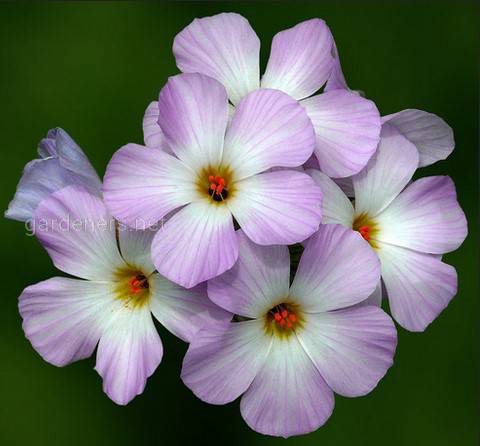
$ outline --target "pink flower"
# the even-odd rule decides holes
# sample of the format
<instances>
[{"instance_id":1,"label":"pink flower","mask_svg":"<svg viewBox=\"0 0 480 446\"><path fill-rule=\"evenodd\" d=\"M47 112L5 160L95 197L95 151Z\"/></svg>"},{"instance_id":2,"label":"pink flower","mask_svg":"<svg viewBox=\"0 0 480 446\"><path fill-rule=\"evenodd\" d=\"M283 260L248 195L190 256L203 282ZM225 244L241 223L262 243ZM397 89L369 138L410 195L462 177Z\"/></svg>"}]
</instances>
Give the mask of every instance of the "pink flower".
<instances>
[{"instance_id":1,"label":"pink flower","mask_svg":"<svg viewBox=\"0 0 480 446\"><path fill-rule=\"evenodd\" d=\"M317 170L308 171L321 187L324 195L323 208L323 223L338 223L356 230L367 241L379 256L382 266L382 279L387 292L392 316L405 328L412 331L423 331L439 314L446 307L457 291L457 277L455 269L441 260L442 255L459 248L467 234L467 221L457 201L455 187L451 179L446 176L436 176L419 179L410 183L411 179L419 164L418 148L389 123L385 123L382 128L381 141L377 152L363 171L353 177L354 200L353 205L337 184ZM378 287L375 299L380 303L382 288Z\"/></svg>"},{"instance_id":2,"label":"pink flower","mask_svg":"<svg viewBox=\"0 0 480 446\"><path fill-rule=\"evenodd\" d=\"M107 211L101 199L76 186L70 186L52 194L39 205L34 215L34 225L37 237L46 248L57 268L79 278L54 277L26 288L18 299L25 334L37 352L47 361L58 366L64 366L74 361L91 356L98 344L96 369L103 379L103 389L117 404L126 404L143 391L147 379L159 365L163 352L162 344L153 322L151 314L171 332L186 341L190 341L201 326L230 320L230 314L212 304L202 289L186 290L159 276L150 260L150 245L155 231L117 230L118 226Z\"/></svg>"},{"instance_id":3,"label":"pink flower","mask_svg":"<svg viewBox=\"0 0 480 446\"><path fill-rule=\"evenodd\" d=\"M353 175L362 169L375 151L379 140L380 118L375 103L346 90L331 91L314 95L327 81L335 64L333 36L323 20L313 19L298 24L292 28L280 32L274 36L269 60L264 74L260 80L259 57L260 41L246 19L237 13L222 13L214 16L196 19L175 37L173 51L179 69L186 73L201 73L216 79L225 86L231 103L236 106L248 94L260 88L273 88L284 92L299 102L306 110L314 126L316 137L315 154L323 172L332 177L343 177ZM161 132L154 120L160 112L153 102L147 110L144 123L146 145L162 146Z\"/></svg>"},{"instance_id":4,"label":"pink flower","mask_svg":"<svg viewBox=\"0 0 480 446\"><path fill-rule=\"evenodd\" d=\"M293 99L280 91L265 89L253 91L239 102L228 126L228 99L224 87L212 78L199 74L181 74L171 78L160 92L159 107L159 120L168 150L160 150L129 144L117 151L108 166L104 182L105 201L115 218L132 227L149 227L165 217L169 217L153 240L152 251L153 262L160 274L187 288L219 275L232 267L238 256L238 245L233 218L252 241L264 245L297 243L312 235L318 228L321 217L321 190L306 173L290 169L302 165L312 154L315 143L314 131L305 110Z\"/></svg>"},{"instance_id":5,"label":"pink flower","mask_svg":"<svg viewBox=\"0 0 480 446\"><path fill-rule=\"evenodd\" d=\"M349 397L364 395L373 390L392 364L396 345L396 332L392 319L376 306L353 306L366 299L378 283L380 267L378 258L365 242L352 231L337 225L322 225L320 230L308 241L293 282L290 287L290 256L286 246L265 247L253 244L241 231L237 232L240 245L239 260L232 269L221 276L208 282L208 296L218 305L239 316L240 321L200 330L190 345L183 363L182 380L202 400L215 404L226 404L242 395L240 409L243 417L251 428L263 434L287 437L311 432L326 422L334 408L334 392Z\"/></svg>"},{"instance_id":6,"label":"pink flower","mask_svg":"<svg viewBox=\"0 0 480 446\"><path fill-rule=\"evenodd\" d=\"M78 185L84 187L92 193L101 196L101 182L96 172L82 150L62 128L55 128L48 131L47 137L41 140L38 147L40 158L30 161L25 167L14 197L5 213L6 218L22 221L30 221L36 208L41 201L53 192L69 185Z\"/></svg>"}]
</instances>

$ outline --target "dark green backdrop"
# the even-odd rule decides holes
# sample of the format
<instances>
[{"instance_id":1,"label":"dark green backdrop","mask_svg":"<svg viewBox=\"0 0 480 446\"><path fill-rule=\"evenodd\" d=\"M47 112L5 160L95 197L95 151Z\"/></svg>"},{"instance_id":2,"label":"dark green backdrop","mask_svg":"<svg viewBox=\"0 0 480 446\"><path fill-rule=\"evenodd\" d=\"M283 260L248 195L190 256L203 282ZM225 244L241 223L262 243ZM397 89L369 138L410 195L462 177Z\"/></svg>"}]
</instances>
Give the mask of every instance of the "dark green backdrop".
<instances>
[{"instance_id":1,"label":"dark green backdrop","mask_svg":"<svg viewBox=\"0 0 480 446\"><path fill-rule=\"evenodd\" d=\"M167 4L114 2L8 3L0 4L0 90L1 176L0 209L6 209L25 163L36 155L36 145L50 127L61 126L77 140L102 175L111 153L125 143L142 141L141 119L146 105L155 98L168 76L177 72L171 51L172 37L194 18L224 11L238 11L248 18L262 41L262 62L264 66L273 34L310 17L324 17L334 33L350 87L364 90L385 115L409 107L427 110L442 116L455 130L456 149L449 159L421 171L420 175L450 174L456 182L459 198L469 221L470 234L461 249L444 257L459 270L459 293L442 315L421 335L400 330L395 365L372 394L358 399L336 398L336 409L326 425L313 434L287 440L290 445L471 445L476 444L478 407L478 374L477 321L478 312L477 211L478 117L478 9L473 2L336 2L308 3L175 3ZM126 407L115 406L101 391L101 380L93 370L94 358L60 369L43 362L24 338L17 309L17 297L27 285L58 274L36 240L25 236L22 224L1 219L2 306L0 312L0 445L91 445L196 444L205 440L215 444L283 444L281 439L266 438L251 431L240 418L238 402L223 407L209 406L196 399L178 378L185 345L161 329L165 350L164 361L148 383L145 393Z\"/></svg>"}]
</instances>

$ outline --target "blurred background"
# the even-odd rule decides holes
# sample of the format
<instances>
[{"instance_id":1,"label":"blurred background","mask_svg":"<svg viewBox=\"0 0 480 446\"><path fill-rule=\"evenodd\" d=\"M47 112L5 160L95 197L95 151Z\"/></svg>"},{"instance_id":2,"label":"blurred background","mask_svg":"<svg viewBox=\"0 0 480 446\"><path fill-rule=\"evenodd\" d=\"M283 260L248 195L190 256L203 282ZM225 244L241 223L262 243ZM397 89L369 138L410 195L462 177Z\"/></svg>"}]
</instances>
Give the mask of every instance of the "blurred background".
<instances>
[{"instance_id":1,"label":"blurred background","mask_svg":"<svg viewBox=\"0 0 480 446\"><path fill-rule=\"evenodd\" d=\"M327 1L306 3L297 2L229 3L56 2L0 3L0 131L2 135L0 207L4 211L13 195L25 163L36 156L37 143L51 127L62 126L84 150L101 176L112 153L126 142L142 143L142 117L147 104L156 98L167 77L178 72L170 49L175 35L194 18L226 11L237 11L247 17L262 41L261 63L264 68L274 33L314 16L324 18L334 33L348 83L376 102L383 116L409 107L433 112L444 118L455 130L456 148L450 158L420 171L417 175L449 174L455 181L460 202L469 220L469 236L460 249L444 258L458 269L459 294L424 334L409 333L399 327L399 343L393 368L369 396L353 399L336 396L336 408L330 420L315 433L286 440L291 445L477 445L478 401L478 260L477 255L478 117L478 45L479 9L476 1L416 2ZM42 361L24 337L17 309L17 298L25 286L59 274L37 241L26 235L22 223L1 219L2 306L0 312L0 445L128 445L216 443L245 445L284 444L285 440L260 436L249 429L240 416L238 401L223 407L203 404L180 381L179 374L186 345L159 327L165 350L163 363L148 381L145 392L126 407L118 407L101 392L101 379L93 369L94 358L59 369Z\"/></svg>"}]
</instances>

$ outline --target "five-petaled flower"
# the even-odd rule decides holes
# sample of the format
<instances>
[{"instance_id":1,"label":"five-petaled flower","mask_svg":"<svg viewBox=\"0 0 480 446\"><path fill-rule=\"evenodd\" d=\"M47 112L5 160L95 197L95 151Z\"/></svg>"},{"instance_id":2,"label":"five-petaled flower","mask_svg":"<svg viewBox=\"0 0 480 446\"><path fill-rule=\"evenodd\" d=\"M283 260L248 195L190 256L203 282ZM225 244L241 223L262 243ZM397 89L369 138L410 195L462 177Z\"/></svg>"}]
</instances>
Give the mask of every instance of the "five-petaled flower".
<instances>
[{"instance_id":1,"label":"five-petaled flower","mask_svg":"<svg viewBox=\"0 0 480 446\"><path fill-rule=\"evenodd\" d=\"M316 169L308 171L321 187L324 195L323 206L323 223L338 223L358 231L377 253L382 263L382 279L387 292L392 316L405 328L412 331L423 331L449 303L457 291L457 277L455 269L441 260L442 255L458 248L467 235L467 224L464 214L457 201L455 187L451 179L446 176L436 176L419 179L410 183L419 163L418 149L394 127L387 123L382 126L382 136L377 152L363 171L353 177L354 199L353 205L337 184Z\"/></svg>"},{"instance_id":2,"label":"five-petaled flower","mask_svg":"<svg viewBox=\"0 0 480 446\"><path fill-rule=\"evenodd\" d=\"M34 215L38 238L47 250L57 268L81 279L57 277L27 287L20 296L19 303L25 334L39 354L47 361L58 366L91 356L98 343L96 369L103 379L104 390L117 404L126 404L144 389L147 379L157 367L163 355L162 344L153 322L151 314L171 332L187 342L193 338L197 330L207 324L222 323L230 319L229 313L215 306L207 297L204 289L185 290L157 274L150 258L150 246L154 231L119 230L100 198L77 186L69 186L54 193L40 203Z\"/></svg>"},{"instance_id":3,"label":"five-petaled flower","mask_svg":"<svg viewBox=\"0 0 480 446\"><path fill-rule=\"evenodd\" d=\"M324 92L313 96L327 81L336 62L335 46L332 34L324 21L320 19L312 19L298 24L292 28L279 32L273 39L270 56L265 72L260 80L259 56L260 41L246 19L237 13L222 13L214 16L196 19L174 38L173 51L179 69L186 73L201 73L216 79L225 86L231 103L237 106L246 95L260 88L269 88L282 91L299 101L306 110L314 126L316 137L315 154L323 172L333 177L344 177L353 175L361 170L375 151L379 140L380 126L380 116L373 102L345 89L331 90L327 85ZM162 112L154 101L147 109L144 121L145 143L153 147L164 147L161 129L155 124Z\"/></svg>"},{"instance_id":4,"label":"five-petaled flower","mask_svg":"<svg viewBox=\"0 0 480 446\"><path fill-rule=\"evenodd\" d=\"M370 393L392 364L396 345L396 330L390 317L376 306L356 305L366 299L378 283L380 270L379 260L367 243L350 230L338 225L322 225L319 231L308 241L293 282L289 287L290 259L287 246L257 246L240 231L236 232L240 246L239 260L230 271L208 282L208 296L218 305L241 317L242 321L201 329L191 343L185 357L182 372L182 380L202 400L216 404L226 404L243 394L240 407L242 415L251 428L261 433L285 437L311 432L324 423L332 413L334 402L333 392L352 397Z\"/></svg>"},{"instance_id":5,"label":"five-petaled flower","mask_svg":"<svg viewBox=\"0 0 480 446\"><path fill-rule=\"evenodd\" d=\"M251 240L262 245L297 243L307 238L317 230L321 219L321 190L306 173L288 168L300 167L311 155L315 144L314 132L308 116L298 102L282 92L269 89L256 90L244 97L238 104L227 129L228 99L224 87L214 79L200 74L181 74L170 78L160 93L159 105L160 111L159 121L170 150L160 150L129 144L117 151L108 165L104 181L105 202L115 217L120 221L135 228L139 221L148 226L168 215L168 219L153 240L152 249L153 262L161 274L182 286L189 287L219 275L233 266L238 256L238 243L235 233L233 217Z\"/></svg>"}]
</instances>

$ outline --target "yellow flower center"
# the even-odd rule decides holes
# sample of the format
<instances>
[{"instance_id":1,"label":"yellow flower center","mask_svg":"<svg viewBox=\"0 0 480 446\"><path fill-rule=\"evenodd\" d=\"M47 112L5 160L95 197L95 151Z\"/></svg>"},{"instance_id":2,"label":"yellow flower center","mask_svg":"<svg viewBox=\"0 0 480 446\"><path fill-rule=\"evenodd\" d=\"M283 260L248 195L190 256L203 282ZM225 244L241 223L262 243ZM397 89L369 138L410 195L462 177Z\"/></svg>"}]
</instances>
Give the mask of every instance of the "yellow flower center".
<instances>
[{"instance_id":1,"label":"yellow flower center","mask_svg":"<svg viewBox=\"0 0 480 446\"><path fill-rule=\"evenodd\" d=\"M353 230L357 231L374 249L378 249L378 245L375 241L375 238L379 231L378 225L366 212L362 212L362 213L355 216L352 226Z\"/></svg>"},{"instance_id":2,"label":"yellow flower center","mask_svg":"<svg viewBox=\"0 0 480 446\"><path fill-rule=\"evenodd\" d=\"M117 299L125 300L125 305L131 308L137 308L149 303L151 291L148 277L140 270L129 267L126 267L118 270L115 274L115 282L116 284L114 292Z\"/></svg>"}]
</instances>

